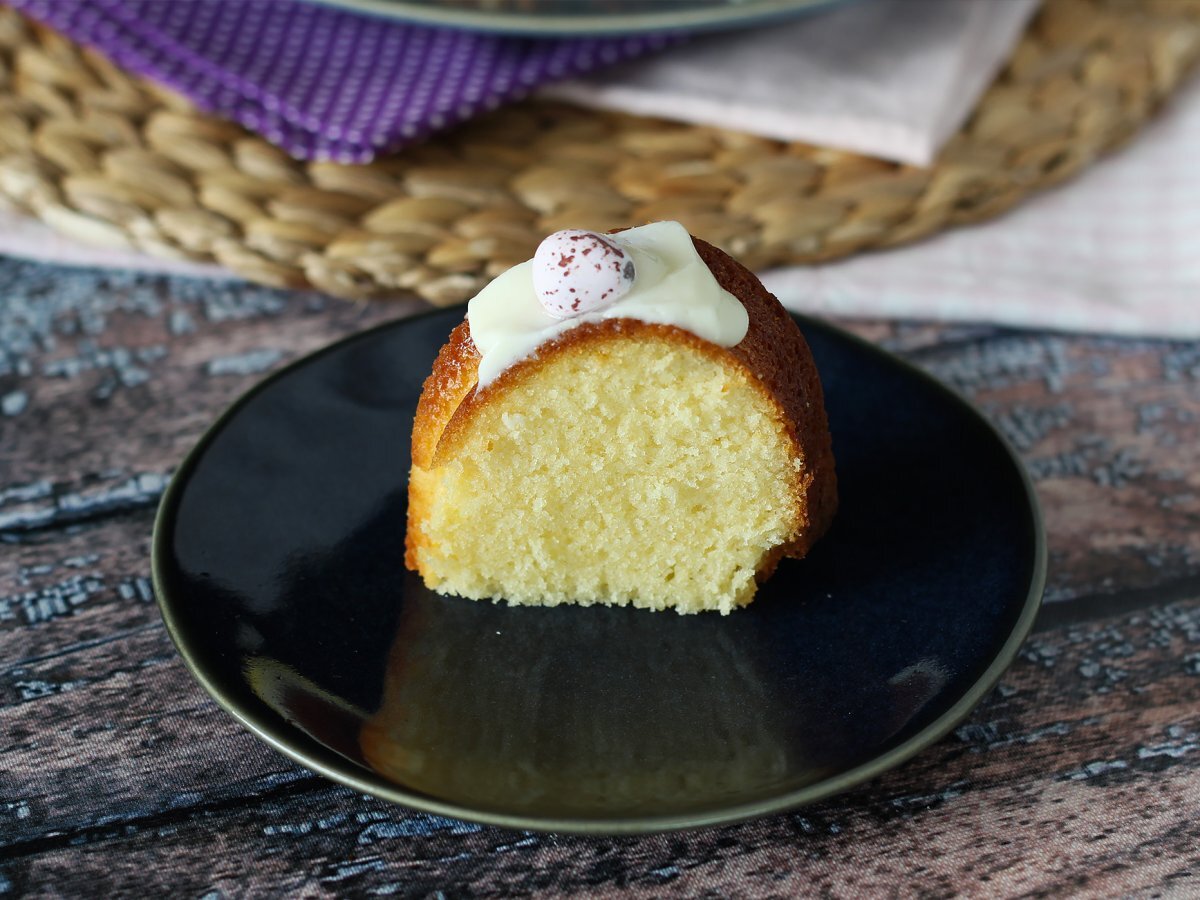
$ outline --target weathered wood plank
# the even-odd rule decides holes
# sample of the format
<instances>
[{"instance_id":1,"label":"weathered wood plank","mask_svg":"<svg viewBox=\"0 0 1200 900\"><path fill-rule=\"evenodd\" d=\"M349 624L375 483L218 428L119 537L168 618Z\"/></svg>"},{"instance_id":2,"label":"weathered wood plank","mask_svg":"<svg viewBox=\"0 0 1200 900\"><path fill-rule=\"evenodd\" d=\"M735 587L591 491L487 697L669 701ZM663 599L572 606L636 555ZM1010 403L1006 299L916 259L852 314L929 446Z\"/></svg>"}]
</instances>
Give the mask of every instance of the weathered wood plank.
<instances>
[{"instance_id":1,"label":"weathered wood plank","mask_svg":"<svg viewBox=\"0 0 1200 900\"><path fill-rule=\"evenodd\" d=\"M153 599L149 573L150 539L153 511L146 509L97 523L26 536L20 544L9 544L0 551L0 672L21 665L26 660L52 654L69 654L74 645L112 638L129 630L160 621Z\"/></svg>"},{"instance_id":2,"label":"weathered wood plank","mask_svg":"<svg viewBox=\"0 0 1200 900\"><path fill-rule=\"evenodd\" d=\"M241 283L53 268L9 260L0 265L0 483L0 533L83 521L108 512L155 505L171 470L222 408L269 370L347 334L421 308L415 303L355 305L313 294L286 293Z\"/></svg>"},{"instance_id":3,"label":"weathered wood plank","mask_svg":"<svg viewBox=\"0 0 1200 900\"><path fill-rule=\"evenodd\" d=\"M7 708L0 717L0 733L10 733L19 720L112 723L101 739L34 730L35 747L9 747L3 755L6 788L12 784L2 875L19 890L204 893L299 892L313 896L373 891L420 895L442 888L454 895L520 893L532 890L603 893L620 886L648 896L668 890L692 894L885 893L901 884L936 897L964 891L1115 894L1146 888L1200 890L1200 604L1200 598L1168 607L1038 634L996 691L958 732L910 763L865 787L807 810L728 828L636 839L595 839L517 834L409 813L317 780L289 784L286 762L269 775L271 754L206 705L177 662L170 659L122 672L121 660L157 659L162 635L131 635L128 654L103 649L112 676L100 684ZM182 713L163 724L157 695L166 690ZM33 713L35 703L63 703L53 715ZM49 812L40 806L38 785L60 808ZM95 796L111 797L102 816L95 813ZM71 832L63 828L74 804L78 818ZM37 677L57 678L49 665Z\"/></svg>"},{"instance_id":4,"label":"weathered wood plank","mask_svg":"<svg viewBox=\"0 0 1200 900\"><path fill-rule=\"evenodd\" d=\"M16 810L15 816L0 814L0 844L25 841L53 834L156 816L173 810L224 802L314 778L255 740L212 702L185 670L161 624L156 623L68 654L24 664L0 674L0 766L5 800Z\"/></svg>"}]
</instances>

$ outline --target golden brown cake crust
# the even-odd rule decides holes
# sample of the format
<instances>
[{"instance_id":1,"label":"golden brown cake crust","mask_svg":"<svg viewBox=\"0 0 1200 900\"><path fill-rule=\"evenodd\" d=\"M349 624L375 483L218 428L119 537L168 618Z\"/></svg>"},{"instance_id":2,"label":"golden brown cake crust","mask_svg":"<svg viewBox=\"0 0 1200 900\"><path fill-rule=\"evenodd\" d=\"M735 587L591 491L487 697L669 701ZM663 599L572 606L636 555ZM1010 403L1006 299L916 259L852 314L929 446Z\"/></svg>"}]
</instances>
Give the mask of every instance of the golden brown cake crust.
<instances>
[{"instance_id":1,"label":"golden brown cake crust","mask_svg":"<svg viewBox=\"0 0 1200 900\"><path fill-rule=\"evenodd\" d=\"M697 251L723 289L739 299L748 311L749 329L743 341L731 348L722 348L677 327L618 318L579 325L539 348L536 356L522 360L501 373L484 391L475 391L480 354L471 339L467 320L455 328L438 356L420 397L413 426L412 457L414 467L428 469L466 433L474 410L503 396L559 353L579 352L617 337L647 334L690 346L722 363L736 365L749 372L778 410L803 463L802 481L795 486L797 504L804 514L798 536L765 561L758 580L768 577L781 557L801 558L827 529L836 510L837 494L833 455L820 382L811 353L795 321L752 273L726 253L699 239L693 238ZM416 548L427 543L419 525L426 517L427 497L410 485L405 564L417 571Z\"/></svg>"}]
</instances>

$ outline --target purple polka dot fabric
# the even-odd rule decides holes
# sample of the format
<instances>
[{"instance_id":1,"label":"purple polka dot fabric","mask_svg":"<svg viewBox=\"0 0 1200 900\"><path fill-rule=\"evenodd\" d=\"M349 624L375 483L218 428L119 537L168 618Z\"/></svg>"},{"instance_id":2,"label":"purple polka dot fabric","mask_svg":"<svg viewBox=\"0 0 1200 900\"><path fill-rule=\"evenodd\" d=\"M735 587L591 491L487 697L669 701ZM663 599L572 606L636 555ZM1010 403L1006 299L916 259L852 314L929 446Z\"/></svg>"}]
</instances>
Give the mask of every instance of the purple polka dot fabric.
<instances>
[{"instance_id":1,"label":"purple polka dot fabric","mask_svg":"<svg viewBox=\"0 0 1200 900\"><path fill-rule=\"evenodd\" d=\"M360 163L525 95L544 83L581 74L667 46L674 38L665 34L622 38L527 39L411 25L293 0L6 0L20 10L78 42L96 48L123 68L169 85L206 110L241 123L298 158Z\"/></svg>"}]
</instances>

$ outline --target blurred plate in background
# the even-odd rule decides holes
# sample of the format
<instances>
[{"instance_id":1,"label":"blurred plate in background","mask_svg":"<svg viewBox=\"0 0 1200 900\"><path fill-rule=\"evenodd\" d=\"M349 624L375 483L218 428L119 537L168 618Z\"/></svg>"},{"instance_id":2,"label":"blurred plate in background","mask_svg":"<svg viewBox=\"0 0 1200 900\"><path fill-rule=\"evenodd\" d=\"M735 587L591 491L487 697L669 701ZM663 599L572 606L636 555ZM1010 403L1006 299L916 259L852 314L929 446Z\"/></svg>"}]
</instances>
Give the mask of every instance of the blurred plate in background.
<instances>
[{"instance_id":1,"label":"blurred plate in background","mask_svg":"<svg viewBox=\"0 0 1200 900\"><path fill-rule=\"evenodd\" d=\"M481 31L536 36L599 35L630 34L636 32L736 27L778 19L838 3L844 0L316 0L327 5L421 24L466 28Z\"/></svg>"}]
</instances>

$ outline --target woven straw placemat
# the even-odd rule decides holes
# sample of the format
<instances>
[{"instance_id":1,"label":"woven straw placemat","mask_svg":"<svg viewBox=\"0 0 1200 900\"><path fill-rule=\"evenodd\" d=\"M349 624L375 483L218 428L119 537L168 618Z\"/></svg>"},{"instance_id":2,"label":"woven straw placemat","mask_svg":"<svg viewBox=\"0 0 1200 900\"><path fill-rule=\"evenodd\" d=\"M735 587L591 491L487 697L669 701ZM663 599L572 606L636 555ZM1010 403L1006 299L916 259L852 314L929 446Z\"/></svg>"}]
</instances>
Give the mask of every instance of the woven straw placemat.
<instances>
[{"instance_id":1,"label":"woven straw placemat","mask_svg":"<svg viewBox=\"0 0 1200 900\"><path fill-rule=\"evenodd\" d=\"M464 301L501 270L531 256L542 235L563 227L605 229L671 217L755 267L833 259L868 248L890 246L1000 213L1031 192L1069 177L1137 130L1200 56L1200 0L1047 0L997 80L931 169L919 169L809 145L774 141L733 132L535 101L508 107L407 151L365 166L299 162L232 123L199 112L175 94L122 72L101 57L0 7L0 197L84 241L221 264L250 279L278 286L311 286L348 299L413 291L439 306Z\"/></svg>"}]
</instances>

